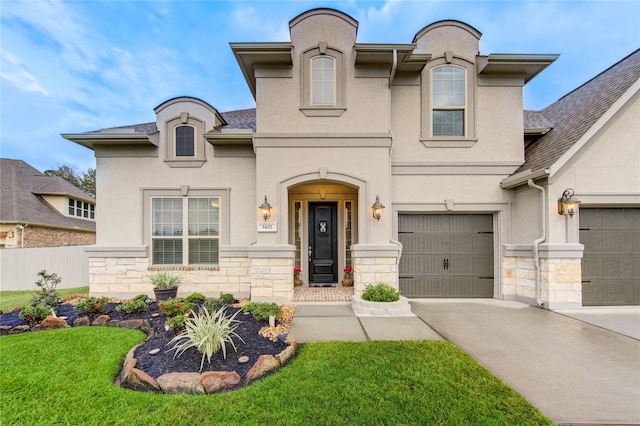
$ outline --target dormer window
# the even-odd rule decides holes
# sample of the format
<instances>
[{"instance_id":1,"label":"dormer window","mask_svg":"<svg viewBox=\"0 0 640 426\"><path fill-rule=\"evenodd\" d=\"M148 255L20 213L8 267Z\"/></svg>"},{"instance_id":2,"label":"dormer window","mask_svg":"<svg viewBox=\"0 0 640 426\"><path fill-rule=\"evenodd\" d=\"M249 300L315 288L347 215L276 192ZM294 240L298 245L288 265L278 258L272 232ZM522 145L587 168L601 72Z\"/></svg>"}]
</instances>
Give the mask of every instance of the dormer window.
<instances>
[{"instance_id":1,"label":"dormer window","mask_svg":"<svg viewBox=\"0 0 640 426\"><path fill-rule=\"evenodd\" d=\"M465 84L465 70L455 66L440 66L432 70L432 136L465 136L465 111L466 107Z\"/></svg>"},{"instance_id":2,"label":"dormer window","mask_svg":"<svg viewBox=\"0 0 640 426\"><path fill-rule=\"evenodd\" d=\"M311 75L311 89L312 93L311 100L311 105L323 105L330 106L335 105L335 59L327 56L319 56L312 58Z\"/></svg>"},{"instance_id":3,"label":"dormer window","mask_svg":"<svg viewBox=\"0 0 640 426\"><path fill-rule=\"evenodd\" d=\"M176 157L193 157L195 154L195 129L190 126L180 126L175 128Z\"/></svg>"},{"instance_id":4,"label":"dormer window","mask_svg":"<svg viewBox=\"0 0 640 426\"><path fill-rule=\"evenodd\" d=\"M68 203L68 215L92 220L95 220L95 204L69 198Z\"/></svg>"}]
</instances>

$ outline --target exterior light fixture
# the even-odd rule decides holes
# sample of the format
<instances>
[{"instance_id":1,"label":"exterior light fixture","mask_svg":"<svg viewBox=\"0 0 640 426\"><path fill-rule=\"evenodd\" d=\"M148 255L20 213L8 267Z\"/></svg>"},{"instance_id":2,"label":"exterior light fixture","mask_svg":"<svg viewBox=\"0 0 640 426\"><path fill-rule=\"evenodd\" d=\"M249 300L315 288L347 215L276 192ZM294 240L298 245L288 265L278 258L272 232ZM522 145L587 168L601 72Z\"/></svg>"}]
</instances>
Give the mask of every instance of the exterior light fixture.
<instances>
[{"instance_id":1,"label":"exterior light fixture","mask_svg":"<svg viewBox=\"0 0 640 426\"><path fill-rule=\"evenodd\" d=\"M562 196L558 200L558 214L571 217L576 213L578 206L582 202L574 197L574 191L572 188L568 188L563 192Z\"/></svg>"},{"instance_id":2,"label":"exterior light fixture","mask_svg":"<svg viewBox=\"0 0 640 426\"><path fill-rule=\"evenodd\" d=\"M386 207L380 202L379 195L376 195L376 199L373 205L372 206L372 217L379 221L382 215L382 210Z\"/></svg>"},{"instance_id":3,"label":"exterior light fixture","mask_svg":"<svg viewBox=\"0 0 640 426\"><path fill-rule=\"evenodd\" d=\"M12 239L13 237L14 239L15 234L13 230L10 230L6 232L6 238Z\"/></svg>"},{"instance_id":4,"label":"exterior light fixture","mask_svg":"<svg viewBox=\"0 0 640 426\"><path fill-rule=\"evenodd\" d=\"M259 206L259 209L261 212L265 222L271 217L271 212L272 206L268 203L266 194L265 196L264 203Z\"/></svg>"}]
</instances>

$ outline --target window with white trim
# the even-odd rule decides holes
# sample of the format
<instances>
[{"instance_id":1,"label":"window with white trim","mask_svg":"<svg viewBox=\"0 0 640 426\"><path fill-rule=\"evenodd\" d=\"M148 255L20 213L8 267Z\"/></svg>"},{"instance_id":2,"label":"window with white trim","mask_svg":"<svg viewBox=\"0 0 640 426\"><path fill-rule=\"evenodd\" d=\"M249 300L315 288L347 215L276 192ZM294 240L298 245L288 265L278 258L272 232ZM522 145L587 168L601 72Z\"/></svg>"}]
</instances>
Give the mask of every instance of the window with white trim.
<instances>
[{"instance_id":1,"label":"window with white trim","mask_svg":"<svg viewBox=\"0 0 640 426\"><path fill-rule=\"evenodd\" d=\"M448 65L436 67L432 71L432 136L465 136L466 86L465 69Z\"/></svg>"},{"instance_id":2,"label":"window with white trim","mask_svg":"<svg viewBox=\"0 0 640 426\"><path fill-rule=\"evenodd\" d=\"M318 56L311 59L311 105L335 105L335 59L331 57L322 55L324 56Z\"/></svg>"},{"instance_id":3,"label":"window with white trim","mask_svg":"<svg viewBox=\"0 0 640 426\"><path fill-rule=\"evenodd\" d=\"M152 197L151 202L151 237L152 265L215 265L219 263L220 214L220 197Z\"/></svg>"},{"instance_id":4,"label":"window with white trim","mask_svg":"<svg viewBox=\"0 0 640 426\"><path fill-rule=\"evenodd\" d=\"M175 128L175 145L176 143L175 152L177 157L193 157L195 154L195 128L191 126L183 125Z\"/></svg>"},{"instance_id":5,"label":"window with white trim","mask_svg":"<svg viewBox=\"0 0 640 426\"><path fill-rule=\"evenodd\" d=\"M95 204L69 198L68 203L68 215L88 219L95 220Z\"/></svg>"}]
</instances>

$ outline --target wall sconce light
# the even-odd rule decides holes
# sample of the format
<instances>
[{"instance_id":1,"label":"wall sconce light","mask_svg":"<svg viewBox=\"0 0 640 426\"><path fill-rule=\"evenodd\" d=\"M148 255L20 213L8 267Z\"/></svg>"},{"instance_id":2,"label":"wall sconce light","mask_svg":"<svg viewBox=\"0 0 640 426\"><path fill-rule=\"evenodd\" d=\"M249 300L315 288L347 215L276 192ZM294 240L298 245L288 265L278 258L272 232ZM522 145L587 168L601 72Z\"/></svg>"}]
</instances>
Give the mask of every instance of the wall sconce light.
<instances>
[{"instance_id":1,"label":"wall sconce light","mask_svg":"<svg viewBox=\"0 0 640 426\"><path fill-rule=\"evenodd\" d=\"M566 216L567 215L571 217L576 213L578 204L582 202L574 197L574 191L572 188L568 188L563 192L562 196L558 200L558 214Z\"/></svg>"},{"instance_id":2,"label":"wall sconce light","mask_svg":"<svg viewBox=\"0 0 640 426\"><path fill-rule=\"evenodd\" d=\"M386 207L380 202L379 195L377 195L374 203L372 206L372 212L373 218L374 218L379 221L382 215L382 210Z\"/></svg>"},{"instance_id":3,"label":"wall sconce light","mask_svg":"<svg viewBox=\"0 0 640 426\"><path fill-rule=\"evenodd\" d=\"M13 239L15 235L15 232L12 230L10 230L6 232L6 238L8 238Z\"/></svg>"},{"instance_id":4,"label":"wall sconce light","mask_svg":"<svg viewBox=\"0 0 640 426\"><path fill-rule=\"evenodd\" d=\"M265 196L264 203L259 206L259 209L261 212L265 222L271 217L271 212L272 206L268 203L266 194Z\"/></svg>"}]
</instances>

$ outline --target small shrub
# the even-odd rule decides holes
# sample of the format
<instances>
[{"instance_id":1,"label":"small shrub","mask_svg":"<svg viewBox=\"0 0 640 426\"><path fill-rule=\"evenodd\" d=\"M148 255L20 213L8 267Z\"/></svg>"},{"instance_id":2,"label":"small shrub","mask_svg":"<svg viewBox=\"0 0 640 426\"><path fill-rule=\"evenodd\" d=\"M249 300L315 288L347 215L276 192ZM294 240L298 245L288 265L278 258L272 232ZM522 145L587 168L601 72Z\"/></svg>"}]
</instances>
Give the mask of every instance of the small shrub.
<instances>
[{"instance_id":1,"label":"small shrub","mask_svg":"<svg viewBox=\"0 0 640 426\"><path fill-rule=\"evenodd\" d=\"M149 298L147 294L139 294L134 297L133 300L141 300L146 303L147 300L149 300Z\"/></svg>"},{"instance_id":2,"label":"small shrub","mask_svg":"<svg viewBox=\"0 0 640 426\"><path fill-rule=\"evenodd\" d=\"M79 302L74 306L74 310L78 311L84 314L94 313L94 314L103 312L109 300L108 297L89 297Z\"/></svg>"},{"instance_id":3,"label":"small shrub","mask_svg":"<svg viewBox=\"0 0 640 426\"><path fill-rule=\"evenodd\" d=\"M185 298L186 303L187 302L194 303L202 302L206 300L206 297L203 295L199 293L194 293Z\"/></svg>"},{"instance_id":4,"label":"small shrub","mask_svg":"<svg viewBox=\"0 0 640 426\"><path fill-rule=\"evenodd\" d=\"M182 278L178 275L174 273L166 271L157 271L150 275L149 278L154 287L158 289L166 289L176 287L180 285Z\"/></svg>"},{"instance_id":5,"label":"small shrub","mask_svg":"<svg viewBox=\"0 0 640 426\"><path fill-rule=\"evenodd\" d=\"M171 317L166 319L165 324L171 331L176 332L181 331L185 329L185 325L187 318L185 315L176 315L178 316Z\"/></svg>"},{"instance_id":6,"label":"small shrub","mask_svg":"<svg viewBox=\"0 0 640 426\"><path fill-rule=\"evenodd\" d=\"M47 316L51 314L52 307L46 303L42 302L42 303L31 304L27 306L23 307L19 314L20 317L32 324L40 322L46 318Z\"/></svg>"},{"instance_id":7,"label":"small shrub","mask_svg":"<svg viewBox=\"0 0 640 426\"><path fill-rule=\"evenodd\" d=\"M163 301L159 303L159 309L163 311L168 317L172 317L185 314L194 308L194 304L180 299L181 298L170 298L169 300Z\"/></svg>"},{"instance_id":8,"label":"small shrub","mask_svg":"<svg viewBox=\"0 0 640 426\"><path fill-rule=\"evenodd\" d=\"M32 324L41 321L54 310L54 313L60 297L56 291L56 286L63 280L55 273L48 274L46 270L42 270L36 274L41 278L34 283L38 289L34 294L29 304L21 309L19 316Z\"/></svg>"},{"instance_id":9,"label":"small shrub","mask_svg":"<svg viewBox=\"0 0 640 426\"><path fill-rule=\"evenodd\" d=\"M237 300L234 295L230 294L220 293L220 295L219 300L221 304L229 304L227 305L233 304L237 302Z\"/></svg>"},{"instance_id":10,"label":"small shrub","mask_svg":"<svg viewBox=\"0 0 640 426\"><path fill-rule=\"evenodd\" d=\"M383 283L379 283L375 285L368 285L365 289L362 294L362 299L367 301L380 302L394 302L400 300L400 292L388 284Z\"/></svg>"},{"instance_id":11,"label":"small shrub","mask_svg":"<svg viewBox=\"0 0 640 426\"><path fill-rule=\"evenodd\" d=\"M222 349L223 356L226 360L226 345L229 344L236 350L233 338L234 336L244 342L240 336L234 332L240 323L234 318L239 311L229 317L225 315L225 306L212 314L204 307L192 318L188 318L185 323L185 331L172 339L168 344L173 344L171 350L175 350L174 358L180 355L193 346L202 354L202 358L200 370L201 372L206 357L209 363L212 355Z\"/></svg>"},{"instance_id":12,"label":"small shrub","mask_svg":"<svg viewBox=\"0 0 640 426\"><path fill-rule=\"evenodd\" d=\"M243 306L243 312L251 312L254 318L258 321L268 321L270 316L274 316L275 318L279 318L282 314L282 310L280 306L275 303L253 302L249 302Z\"/></svg>"},{"instance_id":13,"label":"small shrub","mask_svg":"<svg viewBox=\"0 0 640 426\"><path fill-rule=\"evenodd\" d=\"M140 298L136 298L124 301L119 305L116 308L117 311L129 314L137 313L145 311L147 309L146 298L146 294L144 301Z\"/></svg>"},{"instance_id":14,"label":"small shrub","mask_svg":"<svg viewBox=\"0 0 640 426\"><path fill-rule=\"evenodd\" d=\"M214 312L220 309L223 305L218 298L211 298L210 299L206 299L203 305L209 312Z\"/></svg>"}]
</instances>

